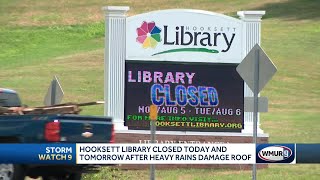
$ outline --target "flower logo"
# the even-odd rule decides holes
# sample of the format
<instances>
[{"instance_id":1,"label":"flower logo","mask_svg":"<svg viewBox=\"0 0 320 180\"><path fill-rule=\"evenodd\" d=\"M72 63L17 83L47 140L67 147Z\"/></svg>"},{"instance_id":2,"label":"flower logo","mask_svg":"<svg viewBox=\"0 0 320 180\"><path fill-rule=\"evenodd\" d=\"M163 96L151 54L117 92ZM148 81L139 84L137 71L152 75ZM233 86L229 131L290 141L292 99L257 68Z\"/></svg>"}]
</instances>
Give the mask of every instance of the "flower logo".
<instances>
[{"instance_id":1,"label":"flower logo","mask_svg":"<svg viewBox=\"0 0 320 180\"><path fill-rule=\"evenodd\" d=\"M150 22L148 23L144 21L140 27L138 28L137 29L137 35L138 37L136 39L137 42L141 43L143 48L150 48L148 47L155 48L157 44L157 43L161 41L161 37L160 35L161 29L155 25L155 22Z\"/></svg>"}]
</instances>

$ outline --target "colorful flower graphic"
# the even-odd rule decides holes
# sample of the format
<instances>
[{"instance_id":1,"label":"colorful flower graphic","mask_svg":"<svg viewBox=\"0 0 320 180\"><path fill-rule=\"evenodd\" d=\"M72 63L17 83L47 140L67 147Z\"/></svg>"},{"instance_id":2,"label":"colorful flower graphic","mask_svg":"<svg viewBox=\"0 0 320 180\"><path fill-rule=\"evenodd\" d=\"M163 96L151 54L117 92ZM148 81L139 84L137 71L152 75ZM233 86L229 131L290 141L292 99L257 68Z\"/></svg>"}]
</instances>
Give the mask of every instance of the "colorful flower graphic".
<instances>
[{"instance_id":1,"label":"colorful flower graphic","mask_svg":"<svg viewBox=\"0 0 320 180\"><path fill-rule=\"evenodd\" d=\"M141 43L143 48L150 48L148 47L155 48L157 44L157 43L161 41L161 37L160 34L161 30L159 27L155 26L155 22L150 22L148 23L144 21L140 27L138 28L137 29L137 35L138 37L136 39L137 42Z\"/></svg>"}]
</instances>

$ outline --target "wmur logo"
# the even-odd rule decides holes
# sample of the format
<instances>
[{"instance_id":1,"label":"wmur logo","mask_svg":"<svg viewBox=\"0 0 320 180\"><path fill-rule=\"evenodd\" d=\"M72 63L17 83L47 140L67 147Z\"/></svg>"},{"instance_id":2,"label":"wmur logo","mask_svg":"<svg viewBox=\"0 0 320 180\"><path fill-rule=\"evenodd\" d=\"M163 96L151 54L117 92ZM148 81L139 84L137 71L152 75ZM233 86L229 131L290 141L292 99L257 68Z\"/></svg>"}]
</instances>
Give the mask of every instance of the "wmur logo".
<instances>
[{"instance_id":1,"label":"wmur logo","mask_svg":"<svg viewBox=\"0 0 320 180\"><path fill-rule=\"evenodd\" d=\"M260 144L262 145L258 145L256 150L257 154L256 156L257 162L258 163L290 163L294 162L295 158L295 148L294 144L289 144L283 145L285 144L280 145L272 144Z\"/></svg>"},{"instance_id":2,"label":"wmur logo","mask_svg":"<svg viewBox=\"0 0 320 180\"><path fill-rule=\"evenodd\" d=\"M178 52L192 52L213 53L228 52L230 49L236 34L235 32L236 28L229 28L226 32L222 31L222 30L218 32L217 27L203 27L176 25L178 26L171 27L168 25L163 25L163 30L152 21L150 22L143 21L140 27L136 29L137 36L136 41L140 44L142 44L142 47L146 49L150 48L155 49L160 42L165 46L172 46L172 49L167 50L153 54L155 55ZM210 48L215 46L215 49ZM173 48L178 47L180 48Z\"/></svg>"}]
</instances>

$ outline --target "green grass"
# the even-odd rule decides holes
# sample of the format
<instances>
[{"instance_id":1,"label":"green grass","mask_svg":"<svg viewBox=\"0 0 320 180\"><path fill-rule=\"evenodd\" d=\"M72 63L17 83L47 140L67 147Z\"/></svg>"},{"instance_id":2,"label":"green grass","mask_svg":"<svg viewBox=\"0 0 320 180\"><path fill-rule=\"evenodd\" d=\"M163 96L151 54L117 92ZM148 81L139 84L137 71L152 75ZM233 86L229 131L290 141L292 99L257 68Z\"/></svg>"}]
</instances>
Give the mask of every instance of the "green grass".
<instances>
[{"instance_id":1,"label":"green grass","mask_svg":"<svg viewBox=\"0 0 320 180\"><path fill-rule=\"evenodd\" d=\"M85 102L103 100L103 54L102 50L97 50L95 51L89 51L85 53L80 53L76 55L61 56L61 57L53 59L49 61L45 61L40 64L31 64L19 67L15 67L14 71L10 68L1 70L0 75L1 86L8 87L18 90L24 103L30 106L42 106L45 94L54 75L58 75L60 82L65 93L63 102ZM83 114L90 114L103 115L103 105L95 106L87 107ZM16 77L9 79L6 77Z\"/></svg>"},{"instance_id":2,"label":"green grass","mask_svg":"<svg viewBox=\"0 0 320 180\"><path fill-rule=\"evenodd\" d=\"M8 27L0 28L0 47L1 45L0 54L0 58L1 68L6 68L6 69L24 66L32 64L46 63L48 59L55 57L78 52L94 50L103 47L102 37L104 37L104 23L98 23L83 25L54 26L44 27Z\"/></svg>"},{"instance_id":3,"label":"green grass","mask_svg":"<svg viewBox=\"0 0 320 180\"><path fill-rule=\"evenodd\" d=\"M238 170L216 169L174 169L170 170L156 170L156 179L163 180L235 180L233 179L242 180L247 180L251 179L251 171ZM269 165L269 168L263 169L259 169L257 172L257 179L262 180L280 180L284 179L293 180L318 180L320 175L320 165L313 165L307 164L305 165ZM143 172L142 170L130 171L120 170L116 168L104 168L100 174L90 175L84 175L84 180L102 180L116 179L127 180L132 179L136 180L145 179L149 179L149 172L145 170Z\"/></svg>"},{"instance_id":4,"label":"green grass","mask_svg":"<svg viewBox=\"0 0 320 180\"><path fill-rule=\"evenodd\" d=\"M304 0L268 0L264 1L256 0L199 0L175 0L171 1L149 0L122 1L112 0L104 2L97 0L71 0L67 1L59 0L55 1L43 0L1 0L0 8L0 86L18 90L25 104L32 106L42 105L43 99L53 75L58 75L65 92L64 102L81 102L103 100L103 79L104 17L100 7L107 5L127 5L131 6L130 15L155 10L171 8L188 8L208 10L229 15L236 17L236 10L267 10L262 23L262 46L279 70L261 93L269 98L269 112L261 115L261 128L270 135L269 142L304 143L319 143L320 115L320 18L319 10L320 1ZM157 170L156 179L250 179L251 172L247 171L206 169L202 170L188 169L173 169L171 170ZM258 170L258 179L319 179L320 165L270 165L268 169ZM115 169L104 168L101 174L85 175L85 179L148 179L150 171L127 171ZM93 106L84 108L83 114L103 115L103 106Z\"/></svg>"},{"instance_id":5,"label":"green grass","mask_svg":"<svg viewBox=\"0 0 320 180\"><path fill-rule=\"evenodd\" d=\"M319 56L320 47L316 45L320 42L318 37L320 33L319 28L319 21L311 22L270 20L268 19L263 22L262 37L262 45L269 56L275 63L278 69L278 71L271 81L267 85L262 94L267 96L270 98L271 108L292 110L310 110L311 107L315 113L320 107L320 103L315 102L319 97L319 81L320 75L318 70L320 57Z\"/></svg>"},{"instance_id":6,"label":"green grass","mask_svg":"<svg viewBox=\"0 0 320 180\"><path fill-rule=\"evenodd\" d=\"M270 142L279 143L287 142L292 143L319 143L319 133L320 125L319 121L320 113L308 112L275 112L271 113L265 114L261 117L262 119L262 129L266 132L270 134L269 140Z\"/></svg>"}]
</instances>

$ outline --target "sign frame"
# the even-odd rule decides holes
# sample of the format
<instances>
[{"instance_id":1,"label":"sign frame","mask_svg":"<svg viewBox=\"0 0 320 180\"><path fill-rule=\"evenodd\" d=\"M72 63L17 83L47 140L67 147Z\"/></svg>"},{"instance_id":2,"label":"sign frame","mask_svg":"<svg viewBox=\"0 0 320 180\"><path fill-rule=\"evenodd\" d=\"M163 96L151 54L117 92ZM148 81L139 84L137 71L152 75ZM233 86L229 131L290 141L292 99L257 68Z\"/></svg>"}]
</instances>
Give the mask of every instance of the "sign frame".
<instances>
[{"instance_id":1,"label":"sign frame","mask_svg":"<svg viewBox=\"0 0 320 180\"><path fill-rule=\"evenodd\" d=\"M114 117L114 122L116 131L125 131L129 129L124 126L124 82L125 60L133 59L157 60L161 59L146 57L133 57L127 56L127 50L128 48L126 42L128 38L127 33L128 21L137 18L143 19L147 13L137 15L130 17L126 15L130 8L126 6L108 6L103 8L105 12L106 23L105 60L105 103L105 115ZM231 20L240 24L241 30L241 42L239 46L241 54L239 58L241 61L256 43L260 44L261 23L261 19L265 12L266 11L240 11L236 13L241 19L234 18L227 16L206 11L192 10L160 10L163 11L184 11L188 13L193 13L204 14L210 16L217 16L225 18L227 20ZM244 112L244 128L241 134L252 134L253 122L253 113L249 112ZM252 97L253 93L246 84L244 90L244 97ZM263 135L263 131L258 126L258 133ZM171 60L168 58L164 58L160 60L166 61ZM160 11L150 12L151 13L156 14Z\"/></svg>"}]
</instances>

